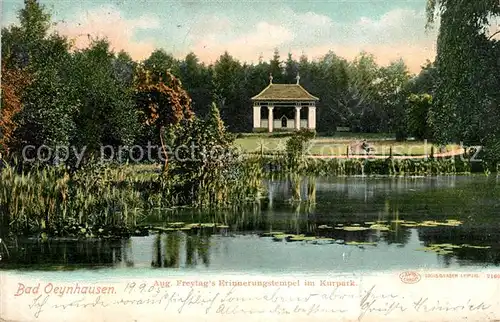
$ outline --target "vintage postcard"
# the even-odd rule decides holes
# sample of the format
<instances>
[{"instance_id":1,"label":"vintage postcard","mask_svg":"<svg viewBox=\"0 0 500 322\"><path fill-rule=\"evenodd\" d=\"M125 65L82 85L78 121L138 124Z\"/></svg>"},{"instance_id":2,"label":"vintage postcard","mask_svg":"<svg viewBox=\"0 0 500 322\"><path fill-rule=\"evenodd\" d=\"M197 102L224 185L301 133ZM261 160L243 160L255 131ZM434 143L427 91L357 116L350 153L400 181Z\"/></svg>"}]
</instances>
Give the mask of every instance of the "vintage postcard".
<instances>
[{"instance_id":1,"label":"vintage postcard","mask_svg":"<svg viewBox=\"0 0 500 322\"><path fill-rule=\"evenodd\" d=\"M321 0L317 1L277 0L140 0L4 0L1 4L0 215L0 322L63 321L395 321L500 321L500 2L496 0L457 1L451 0Z\"/></svg>"}]
</instances>

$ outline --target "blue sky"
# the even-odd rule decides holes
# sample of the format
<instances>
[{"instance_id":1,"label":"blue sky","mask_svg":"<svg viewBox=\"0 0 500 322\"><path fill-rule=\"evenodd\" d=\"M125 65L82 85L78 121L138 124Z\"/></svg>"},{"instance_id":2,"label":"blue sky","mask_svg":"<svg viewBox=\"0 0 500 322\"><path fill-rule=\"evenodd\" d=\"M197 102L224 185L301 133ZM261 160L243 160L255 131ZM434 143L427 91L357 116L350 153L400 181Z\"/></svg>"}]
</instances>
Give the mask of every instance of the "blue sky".
<instances>
[{"instance_id":1,"label":"blue sky","mask_svg":"<svg viewBox=\"0 0 500 322\"><path fill-rule=\"evenodd\" d=\"M373 53L382 65L402 57L414 73L426 59L434 59L436 31L425 31L425 0L329 0L295 1L275 0L271 1L185 0L154 1L140 0L112 0L106 1L90 0L70 1L40 0L51 11L58 31L74 39L77 47L85 47L88 42L87 34L108 38L116 50L126 49L136 59L144 59L154 48L162 48L180 58L192 50L203 61L209 63L214 61L226 50L241 61L256 62L260 54L269 59L275 47L279 49L284 58L289 51L297 57L303 53L313 59L322 56L330 50L348 59L352 59L362 50ZM23 0L3 0L2 26L16 22L17 11L23 6Z\"/></svg>"}]
</instances>

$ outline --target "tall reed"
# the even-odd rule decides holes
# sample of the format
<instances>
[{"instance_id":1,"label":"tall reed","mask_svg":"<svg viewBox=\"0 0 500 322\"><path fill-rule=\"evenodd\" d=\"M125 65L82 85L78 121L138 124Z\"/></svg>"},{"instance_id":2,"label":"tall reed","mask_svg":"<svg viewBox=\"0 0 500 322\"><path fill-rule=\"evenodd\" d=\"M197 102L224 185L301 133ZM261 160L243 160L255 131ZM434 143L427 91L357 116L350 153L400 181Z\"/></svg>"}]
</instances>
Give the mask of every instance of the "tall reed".
<instances>
[{"instance_id":1,"label":"tall reed","mask_svg":"<svg viewBox=\"0 0 500 322\"><path fill-rule=\"evenodd\" d=\"M164 175L153 170L148 173L141 173L128 166L114 166L93 164L74 173L68 173L64 167L39 167L27 172L18 171L15 166L7 166L0 170L0 225L9 229L13 233L29 233L47 232L61 236L97 236L106 228L130 228L140 224L152 209L162 209L181 205L210 208L227 207L258 200L262 192L262 168L257 160L239 160L223 171L209 171L194 189L176 176Z\"/></svg>"}]
</instances>

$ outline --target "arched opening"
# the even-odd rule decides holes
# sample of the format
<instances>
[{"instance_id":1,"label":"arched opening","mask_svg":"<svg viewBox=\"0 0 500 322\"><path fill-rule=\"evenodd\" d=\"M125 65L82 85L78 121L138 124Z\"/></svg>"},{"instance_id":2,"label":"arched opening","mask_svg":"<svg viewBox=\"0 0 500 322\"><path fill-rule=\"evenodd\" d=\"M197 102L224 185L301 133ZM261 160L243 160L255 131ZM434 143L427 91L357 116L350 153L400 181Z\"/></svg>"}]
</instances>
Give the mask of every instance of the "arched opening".
<instances>
[{"instance_id":1,"label":"arched opening","mask_svg":"<svg viewBox=\"0 0 500 322\"><path fill-rule=\"evenodd\" d=\"M287 126L287 119L284 115L281 119L281 126L282 128L286 128Z\"/></svg>"}]
</instances>

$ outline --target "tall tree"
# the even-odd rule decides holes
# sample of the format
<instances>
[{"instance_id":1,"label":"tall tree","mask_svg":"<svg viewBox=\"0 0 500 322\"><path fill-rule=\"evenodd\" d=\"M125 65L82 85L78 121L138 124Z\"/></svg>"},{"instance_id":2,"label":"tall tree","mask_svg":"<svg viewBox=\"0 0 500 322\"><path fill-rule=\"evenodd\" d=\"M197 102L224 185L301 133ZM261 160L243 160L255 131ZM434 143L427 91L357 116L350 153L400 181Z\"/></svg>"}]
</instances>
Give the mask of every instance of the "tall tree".
<instances>
[{"instance_id":1,"label":"tall tree","mask_svg":"<svg viewBox=\"0 0 500 322\"><path fill-rule=\"evenodd\" d=\"M122 54L117 58L111 50L108 40L95 40L89 48L80 51L74 54L72 85L82 105L75 117L75 121L78 130L74 142L81 147L85 146L88 153L94 153L102 146L110 145L114 147L132 145L137 131L137 117L130 84L131 79L117 70L117 63L123 67L121 72L129 71L134 65Z\"/></svg>"},{"instance_id":2,"label":"tall tree","mask_svg":"<svg viewBox=\"0 0 500 322\"><path fill-rule=\"evenodd\" d=\"M133 84L135 71L138 64L133 60L129 54L122 50L116 56L112 61L114 72L114 78L121 83L124 87L131 87Z\"/></svg>"},{"instance_id":3,"label":"tall tree","mask_svg":"<svg viewBox=\"0 0 500 322\"><path fill-rule=\"evenodd\" d=\"M154 81L164 78L168 78L167 71L177 76L179 75L178 65L178 61L170 54L161 49L156 49L158 50L153 51L149 57L143 62L143 67L150 72L151 72L151 76Z\"/></svg>"},{"instance_id":4,"label":"tall tree","mask_svg":"<svg viewBox=\"0 0 500 322\"><path fill-rule=\"evenodd\" d=\"M500 132L497 127L500 120L498 90L500 83L499 79L498 48L498 41L487 32L491 17L500 16L500 3L496 0L468 1L460 0L429 0L427 9L428 15L428 26L433 24L436 13L440 16L440 23L436 57L437 81L432 110L430 115L436 137L442 143L461 141L466 145L483 145L493 162L500 162Z\"/></svg>"},{"instance_id":5,"label":"tall tree","mask_svg":"<svg viewBox=\"0 0 500 322\"><path fill-rule=\"evenodd\" d=\"M67 85L70 77L71 56L68 52L70 45L66 38L54 33L49 33L50 21L50 15L43 6L34 0L26 0L24 8L20 10L19 15L20 25L12 27L6 31L7 35L5 42L2 36L2 50L6 55L7 65L30 73L30 84L24 89L21 99L22 109L15 116L13 120L18 126L12 135L13 149L15 153L20 154L26 152L24 148L30 145L38 148L44 145L53 148L63 145L69 146L74 129L72 115L79 105L78 99ZM46 154L47 158L50 151L44 150ZM30 150L32 157L35 150Z\"/></svg>"},{"instance_id":6,"label":"tall tree","mask_svg":"<svg viewBox=\"0 0 500 322\"><path fill-rule=\"evenodd\" d=\"M168 71L164 72L167 77L162 80L153 77L149 71L141 67L138 71L136 79L135 99L137 108L140 112L140 120L147 126L154 127L159 136L165 158L164 167L164 172L168 172L168 154L166 145L165 138L170 141L175 140L176 132L176 127L184 120L189 120L194 116L191 106L191 99L188 94L183 88L178 78Z\"/></svg>"},{"instance_id":7,"label":"tall tree","mask_svg":"<svg viewBox=\"0 0 500 322\"><path fill-rule=\"evenodd\" d=\"M410 80L409 89L412 93L423 94L427 93L433 95L436 87L437 81L437 70L435 64L427 59L427 62L423 65L421 70L418 75Z\"/></svg>"},{"instance_id":8,"label":"tall tree","mask_svg":"<svg viewBox=\"0 0 500 322\"><path fill-rule=\"evenodd\" d=\"M377 112L381 117L381 121L379 130L383 132L389 132L398 134L398 138L404 139L404 130L405 102L408 95L408 86L411 75L406 65L403 60L399 60L379 69L378 83L377 88L377 99L379 106Z\"/></svg>"},{"instance_id":9,"label":"tall tree","mask_svg":"<svg viewBox=\"0 0 500 322\"><path fill-rule=\"evenodd\" d=\"M234 132L243 131L248 131L250 124L250 114L245 106L249 106L250 102L246 96L245 81L245 69L239 61L232 57L229 53L225 52L215 63L213 67L214 96L221 113L222 118L230 131Z\"/></svg>"},{"instance_id":10,"label":"tall tree","mask_svg":"<svg viewBox=\"0 0 500 322\"><path fill-rule=\"evenodd\" d=\"M293 58L291 53L289 53L285 65L284 78L284 82L287 83L294 83L296 80L297 75L299 71L299 67L298 64Z\"/></svg>"},{"instance_id":11,"label":"tall tree","mask_svg":"<svg viewBox=\"0 0 500 322\"><path fill-rule=\"evenodd\" d=\"M193 102L193 110L197 115L202 116L207 115L211 105L212 100L213 86L211 71L204 64L200 63L198 58L194 53L190 53L183 59L185 60L179 62L179 76L182 81L184 87L189 94Z\"/></svg>"},{"instance_id":12,"label":"tall tree","mask_svg":"<svg viewBox=\"0 0 500 322\"><path fill-rule=\"evenodd\" d=\"M44 57L45 46L44 41L49 34L49 29L51 25L51 17L45 7L36 0L25 0L23 8L18 11L18 17L21 24L2 29L2 56L7 58L6 64L10 67L12 64L19 68L23 68L36 62L41 63L47 57Z\"/></svg>"},{"instance_id":13,"label":"tall tree","mask_svg":"<svg viewBox=\"0 0 500 322\"><path fill-rule=\"evenodd\" d=\"M275 49L273 55L272 59L270 60L269 67L270 68L269 72L272 76L273 78L273 82L278 83L283 83L284 81L284 73L281 58L278 49Z\"/></svg>"},{"instance_id":14,"label":"tall tree","mask_svg":"<svg viewBox=\"0 0 500 322\"><path fill-rule=\"evenodd\" d=\"M12 137L17 125L14 121L15 116L22 110L22 95L25 89L30 84L30 76L27 72L15 67L8 68L6 63L2 58L1 73L1 92L0 127L0 153L9 153Z\"/></svg>"}]
</instances>

